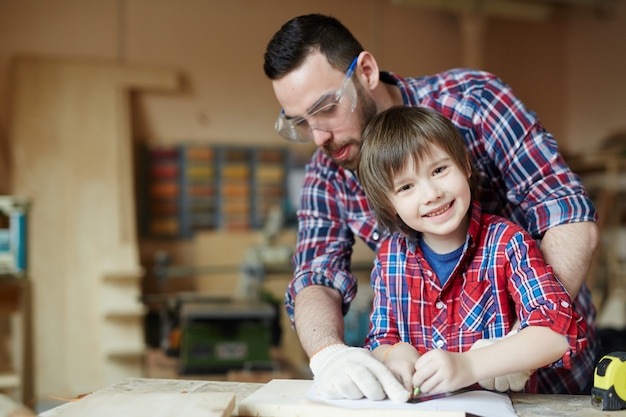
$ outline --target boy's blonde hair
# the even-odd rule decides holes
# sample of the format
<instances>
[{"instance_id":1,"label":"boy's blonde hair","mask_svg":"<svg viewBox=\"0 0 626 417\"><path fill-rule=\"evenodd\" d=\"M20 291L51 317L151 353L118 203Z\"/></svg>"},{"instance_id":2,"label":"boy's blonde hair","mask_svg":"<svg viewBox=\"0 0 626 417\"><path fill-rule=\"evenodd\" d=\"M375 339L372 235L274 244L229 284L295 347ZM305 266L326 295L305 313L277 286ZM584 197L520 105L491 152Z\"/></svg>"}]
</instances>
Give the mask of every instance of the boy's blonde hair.
<instances>
[{"instance_id":1,"label":"boy's blonde hair","mask_svg":"<svg viewBox=\"0 0 626 417\"><path fill-rule=\"evenodd\" d=\"M470 174L472 169L467 148L462 136L452 122L439 113L427 108L402 106L391 108L376 115L368 125L363 135L360 159L357 174L366 194L369 203L380 225L392 232L400 231L408 235L416 233L399 218L390 198L395 176L403 170L411 157L417 164L432 151L432 146L436 145L446 152L460 169ZM474 179L476 175L471 175L469 181L471 192L474 199L475 188Z\"/></svg>"}]
</instances>

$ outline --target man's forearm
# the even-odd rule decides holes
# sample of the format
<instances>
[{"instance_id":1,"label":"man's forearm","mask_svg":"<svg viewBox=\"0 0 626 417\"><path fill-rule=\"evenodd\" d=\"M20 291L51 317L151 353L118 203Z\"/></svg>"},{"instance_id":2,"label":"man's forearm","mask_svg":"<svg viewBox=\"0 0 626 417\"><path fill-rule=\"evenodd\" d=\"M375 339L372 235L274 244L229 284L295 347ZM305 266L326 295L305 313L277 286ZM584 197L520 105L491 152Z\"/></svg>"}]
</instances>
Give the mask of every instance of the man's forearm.
<instances>
[{"instance_id":1,"label":"man's forearm","mask_svg":"<svg viewBox=\"0 0 626 417\"><path fill-rule=\"evenodd\" d=\"M310 357L323 347L336 343L344 343L344 323L341 306L343 302L340 295L335 289L319 285L312 285L300 291L297 295L295 301L294 314L296 330L301 344L306 353Z\"/></svg>"},{"instance_id":2,"label":"man's forearm","mask_svg":"<svg viewBox=\"0 0 626 417\"><path fill-rule=\"evenodd\" d=\"M593 253L598 243L599 235L597 225L592 222L580 222L557 226L550 229L546 232L541 243L541 251L546 262L552 266L555 274L573 299L575 299L586 277L591 261Z\"/></svg>"}]
</instances>

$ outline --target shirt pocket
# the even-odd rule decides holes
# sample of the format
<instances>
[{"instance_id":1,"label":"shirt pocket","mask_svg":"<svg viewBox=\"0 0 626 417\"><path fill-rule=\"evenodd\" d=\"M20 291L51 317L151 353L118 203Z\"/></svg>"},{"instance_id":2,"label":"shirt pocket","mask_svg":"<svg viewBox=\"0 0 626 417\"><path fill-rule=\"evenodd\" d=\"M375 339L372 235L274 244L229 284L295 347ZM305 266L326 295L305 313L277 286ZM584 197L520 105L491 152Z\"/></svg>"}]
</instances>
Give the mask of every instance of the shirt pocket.
<instances>
[{"instance_id":1,"label":"shirt pocket","mask_svg":"<svg viewBox=\"0 0 626 417\"><path fill-rule=\"evenodd\" d=\"M496 309L494 297L492 291L491 284L487 279L482 281L466 283L460 297L460 306L461 330L468 332L473 332L484 333L487 328L496 322Z\"/></svg>"}]
</instances>

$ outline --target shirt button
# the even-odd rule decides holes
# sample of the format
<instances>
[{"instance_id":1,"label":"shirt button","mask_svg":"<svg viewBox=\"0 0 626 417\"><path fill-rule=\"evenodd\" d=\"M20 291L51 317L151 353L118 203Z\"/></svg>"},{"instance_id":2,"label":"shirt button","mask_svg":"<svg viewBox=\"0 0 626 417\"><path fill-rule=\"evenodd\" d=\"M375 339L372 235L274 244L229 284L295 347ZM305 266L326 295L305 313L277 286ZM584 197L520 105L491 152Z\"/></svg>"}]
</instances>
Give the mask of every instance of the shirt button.
<instances>
[{"instance_id":1,"label":"shirt button","mask_svg":"<svg viewBox=\"0 0 626 417\"><path fill-rule=\"evenodd\" d=\"M372 235L372 239L376 241L378 241L380 237L380 234L378 232L374 232Z\"/></svg>"},{"instance_id":2,"label":"shirt button","mask_svg":"<svg viewBox=\"0 0 626 417\"><path fill-rule=\"evenodd\" d=\"M436 308L440 310L443 309L444 305L445 304L441 301L438 301L435 306L436 306Z\"/></svg>"},{"instance_id":3,"label":"shirt button","mask_svg":"<svg viewBox=\"0 0 626 417\"><path fill-rule=\"evenodd\" d=\"M438 348L439 348L443 347L444 343L444 341L442 340L437 340L435 344Z\"/></svg>"},{"instance_id":4,"label":"shirt button","mask_svg":"<svg viewBox=\"0 0 626 417\"><path fill-rule=\"evenodd\" d=\"M431 272L433 271L427 270L426 273L429 277L432 277L433 273Z\"/></svg>"},{"instance_id":5,"label":"shirt button","mask_svg":"<svg viewBox=\"0 0 626 417\"><path fill-rule=\"evenodd\" d=\"M567 308L569 308L570 304L566 301L562 300L564 301L561 301L561 303L562 307Z\"/></svg>"}]
</instances>

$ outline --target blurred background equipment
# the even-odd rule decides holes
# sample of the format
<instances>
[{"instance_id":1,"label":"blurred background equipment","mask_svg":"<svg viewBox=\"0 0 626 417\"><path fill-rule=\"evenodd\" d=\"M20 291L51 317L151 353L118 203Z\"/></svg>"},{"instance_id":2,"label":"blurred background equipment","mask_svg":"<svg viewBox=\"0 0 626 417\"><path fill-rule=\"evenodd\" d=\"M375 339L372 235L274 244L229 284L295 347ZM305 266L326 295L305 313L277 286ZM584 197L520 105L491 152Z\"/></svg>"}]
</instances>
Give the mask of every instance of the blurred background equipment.
<instances>
[{"instance_id":1,"label":"blurred background equipment","mask_svg":"<svg viewBox=\"0 0 626 417\"><path fill-rule=\"evenodd\" d=\"M185 375L224 372L232 369L255 370L276 370L280 365L270 357L271 347L279 345L281 336L280 315L282 301L263 290L262 285L268 275L275 273L292 273L291 261L293 247L279 244L277 238L284 224L281 207L273 207L269 212L261 236L260 243L241 249L244 256L242 265L225 265L187 266L171 265L169 255L163 251L157 251L154 256L154 275L159 285L164 286L169 280L192 275L215 274L238 271L239 276L234 297L226 297L197 292L170 295L144 296L144 302L154 303L155 297L160 300L159 329L159 347L169 355L179 358L179 372Z\"/></svg>"}]
</instances>

